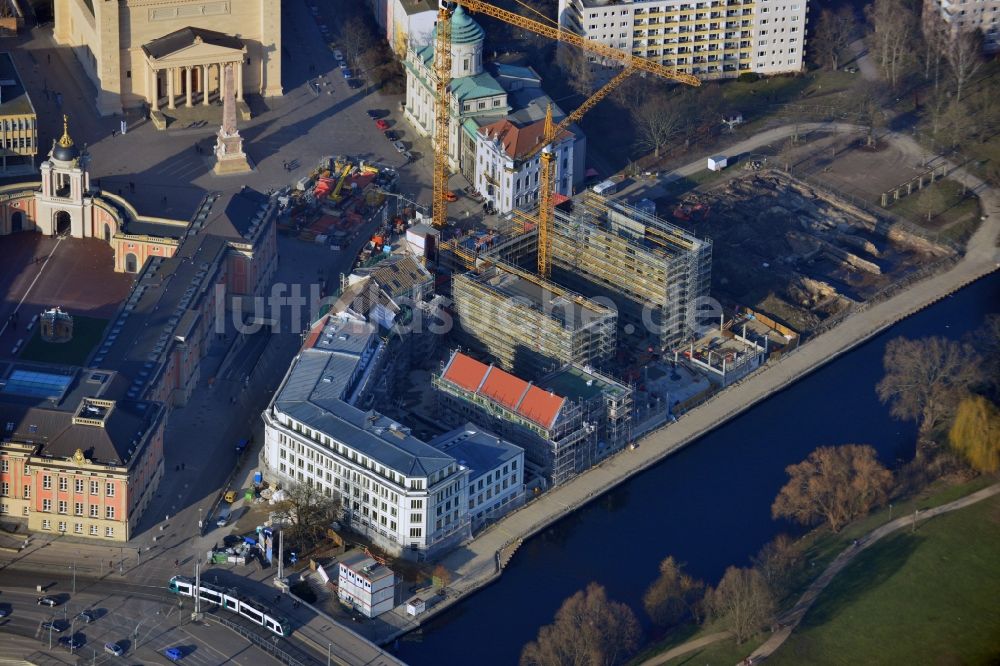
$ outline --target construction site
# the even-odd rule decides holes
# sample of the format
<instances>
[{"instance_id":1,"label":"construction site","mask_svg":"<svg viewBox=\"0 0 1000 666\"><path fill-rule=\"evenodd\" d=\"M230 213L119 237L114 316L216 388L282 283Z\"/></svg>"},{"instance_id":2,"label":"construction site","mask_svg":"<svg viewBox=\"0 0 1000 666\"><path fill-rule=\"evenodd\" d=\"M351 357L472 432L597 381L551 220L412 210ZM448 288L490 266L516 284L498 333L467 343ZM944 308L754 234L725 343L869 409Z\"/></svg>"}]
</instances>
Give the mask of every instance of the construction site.
<instances>
[{"instance_id":1,"label":"construction site","mask_svg":"<svg viewBox=\"0 0 1000 666\"><path fill-rule=\"evenodd\" d=\"M868 299L932 261L955 255L955 250L922 237L915 228L874 215L830 193L773 169L736 177L705 191L686 194L680 201L667 202L678 225L712 238L715 245L711 285L711 295L733 311L749 308L785 324L800 333L808 333L825 321Z\"/></svg>"}]
</instances>

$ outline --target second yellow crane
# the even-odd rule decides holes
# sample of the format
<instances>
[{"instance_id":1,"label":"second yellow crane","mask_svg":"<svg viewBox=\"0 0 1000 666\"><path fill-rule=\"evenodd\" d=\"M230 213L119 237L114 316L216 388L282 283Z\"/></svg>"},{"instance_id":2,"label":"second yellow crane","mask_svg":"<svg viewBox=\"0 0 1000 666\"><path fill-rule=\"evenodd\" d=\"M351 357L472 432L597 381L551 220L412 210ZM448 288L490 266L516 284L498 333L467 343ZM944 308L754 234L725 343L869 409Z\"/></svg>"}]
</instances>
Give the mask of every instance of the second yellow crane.
<instances>
[{"instance_id":1,"label":"second yellow crane","mask_svg":"<svg viewBox=\"0 0 1000 666\"><path fill-rule=\"evenodd\" d=\"M438 0L439 6L436 31L434 64L437 96L435 101L433 223L435 227L442 228L447 225L447 191L450 112L449 89L451 82L451 17L456 7L461 6L472 12L478 12L545 37L572 45L604 58L621 61L625 68L603 86L558 124L553 123L551 108L547 109L543 139L525 159L529 159L540 150L540 185L538 219L538 274L547 278L551 272L550 249L550 234L554 177L554 154L550 145L571 124L579 120L635 71L645 72L692 86L700 86L700 80L696 77L600 43L588 40L574 33L527 18L480 0Z\"/></svg>"}]
</instances>

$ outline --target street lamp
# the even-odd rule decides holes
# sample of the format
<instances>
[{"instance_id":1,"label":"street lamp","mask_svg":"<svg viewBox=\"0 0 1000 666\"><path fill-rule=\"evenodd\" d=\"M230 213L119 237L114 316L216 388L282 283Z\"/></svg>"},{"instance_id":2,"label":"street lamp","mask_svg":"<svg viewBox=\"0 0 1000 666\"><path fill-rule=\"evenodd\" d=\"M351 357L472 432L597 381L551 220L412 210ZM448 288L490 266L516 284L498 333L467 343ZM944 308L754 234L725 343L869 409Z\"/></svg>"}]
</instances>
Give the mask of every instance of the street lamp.
<instances>
[{"instance_id":1,"label":"street lamp","mask_svg":"<svg viewBox=\"0 0 1000 666\"><path fill-rule=\"evenodd\" d=\"M76 590L76 575L75 560L71 566L73 578L72 581L72 592L75 596Z\"/></svg>"}]
</instances>

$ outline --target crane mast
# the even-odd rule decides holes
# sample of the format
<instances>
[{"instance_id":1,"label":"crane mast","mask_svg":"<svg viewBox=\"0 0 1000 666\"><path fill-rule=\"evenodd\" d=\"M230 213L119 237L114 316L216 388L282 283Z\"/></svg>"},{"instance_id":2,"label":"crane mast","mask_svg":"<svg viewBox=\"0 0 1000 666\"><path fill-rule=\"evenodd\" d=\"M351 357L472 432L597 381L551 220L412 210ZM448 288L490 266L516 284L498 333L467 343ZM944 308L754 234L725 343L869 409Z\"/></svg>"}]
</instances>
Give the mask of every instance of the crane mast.
<instances>
[{"instance_id":1,"label":"crane mast","mask_svg":"<svg viewBox=\"0 0 1000 666\"><path fill-rule=\"evenodd\" d=\"M551 271L550 233L555 165L555 153L552 144L570 124L575 122L637 70L693 86L701 85L698 78L610 46L586 39L577 34L530 19L480 0L438 0L439 5L436 31L434 68L436 79L434 154L433 225L441 229L447 225L447 198L450 108L448 91L451 81L451 18L455 7L460 6L472 12L477 12L548 38L581 48L587 52L624 63L624 69L581 104L579 108L567 116L558 124L553 123L551 106L547 109L542 142L524 159L529 159L540 151L540 185L538 219L538 273L547 278Z\"/></svg>"}]
</instances>

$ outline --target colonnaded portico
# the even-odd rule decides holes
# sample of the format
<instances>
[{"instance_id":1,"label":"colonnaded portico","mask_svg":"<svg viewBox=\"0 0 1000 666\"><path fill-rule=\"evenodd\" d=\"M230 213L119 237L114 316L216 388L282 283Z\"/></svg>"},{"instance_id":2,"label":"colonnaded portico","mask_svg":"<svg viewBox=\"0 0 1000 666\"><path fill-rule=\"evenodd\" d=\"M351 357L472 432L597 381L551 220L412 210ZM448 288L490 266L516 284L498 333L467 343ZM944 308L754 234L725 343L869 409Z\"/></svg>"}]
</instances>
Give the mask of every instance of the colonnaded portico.
<instances>
[{"instance_id":1,"label":"colonnaded portico","mask_svg":"<svg viewBox=\"0 0 1000 666\"><path fill-rule=\"evenodd\" d=\"M214 102L221 104L225 95L226 78L223 73L227 65L233 65L235 94L238 112L243 119L250 119L249 108L244 101L244 72L247 48L241 39L226 34L197 28L187 27L143 45L144 61L144 90L154 123L161 129L166 126L163 110L173 110L180 106L191 108L197 105L208 106Z\"/></svg>"}]
</instances>

